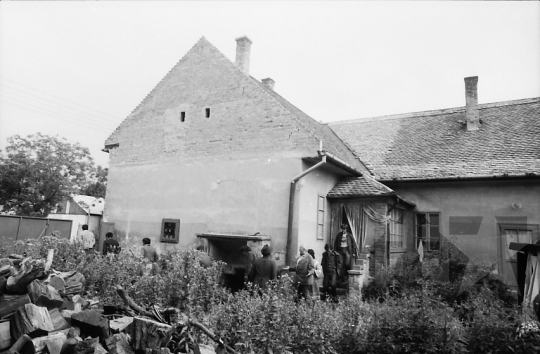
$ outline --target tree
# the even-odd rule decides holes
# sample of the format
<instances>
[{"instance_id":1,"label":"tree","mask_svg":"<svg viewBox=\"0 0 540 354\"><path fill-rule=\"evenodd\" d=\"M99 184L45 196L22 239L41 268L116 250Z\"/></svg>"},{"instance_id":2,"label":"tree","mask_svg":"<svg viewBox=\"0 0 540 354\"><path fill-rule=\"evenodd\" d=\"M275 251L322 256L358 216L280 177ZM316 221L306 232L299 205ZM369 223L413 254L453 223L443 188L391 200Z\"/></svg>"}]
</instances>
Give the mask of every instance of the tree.
<instances>
[{"instance_id":1,"label":"tree","mask_svg":"<svg viewBox=\"0 0 540 354\"><path fill-rule=\"evenodd\" d=\"M92 158L88 149L77 143L71 144L63 138L49 136L38 133L24 138L18 135L8 138L8 145L5 154L0 155L0 205L5 213L30 216L46 216L65 198L74 193L79 193L82 187L86 186L97 171Z\"/></svg>"},{"instance_id":2,"label":"tree","mask_svg":"<svg viewBox=\"0 0 540 354\"><path fill-rule=\"evenodd\" d=\"M91 182L82 189L81 193L85 195L92 196L98 198L104 198L106 194L107 179L108 173L108 168L103 168L98 165L95 174L93 177Z\"/></svg>"}]
</instances>

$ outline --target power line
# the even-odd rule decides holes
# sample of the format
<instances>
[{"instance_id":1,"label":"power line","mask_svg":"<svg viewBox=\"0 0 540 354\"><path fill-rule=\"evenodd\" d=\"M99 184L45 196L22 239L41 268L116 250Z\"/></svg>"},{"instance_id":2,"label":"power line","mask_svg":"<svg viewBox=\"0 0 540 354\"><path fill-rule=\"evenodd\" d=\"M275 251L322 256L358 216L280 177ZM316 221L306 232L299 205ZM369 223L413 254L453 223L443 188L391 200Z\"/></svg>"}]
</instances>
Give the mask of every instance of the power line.
<instances>
[{"instance_id":1,"label":"power line","mask_svg":"<svg viewBox=\"0 0 540 354\"><path fill-rule=\"evenodd\" d=\"M93 114L78 110L78 109L71 107L68 106L61 103L55 102L31 93L25 92L16 88L11 87L7 86L4 84L0 83L0 86L3 86L8 88L9 89L18 91L26 95L28 95L36 98L45 102L46 103L65 107L69 109L86 115L93 118L94 119L101 120L103 123L110 124L118 125L120 123L118 121L114 121L97 116Z\"/></svg>"},{"instance_id":2,"label":"power line","mask_svg":"<svg viewBox=\"0 0 540 354\"><path fill-rule=\"evenodd\" d=\"M64 101L69 102L76 105L96 112L117 119L122 119L122 118L100 111L90 107L85 106L80 104L66 99L46 92L26 85L7 78L0 76L0 79L8 81L16 84L30 89L36 91L41 92L45 94L50 96L55 97Z\"/></svg>"},{"instance_id":3,"label":"power line","mask_svg":"<svg viewBox=\"0 0 540 354\"><path fill-rule=\"evenodd\" d=\"M36 112L44 114L50 117L54 117L64 121L70 122L76 124L81 124L85 125L90 128L105 133L112 133L113 129L108 129L104 127L86 122L87 121L76 121L67 116L59 114L56 112L52 112L42 108L44 107L38 107L23 101L7 97L1 99L6 99L12 104L18 105L23 108L29 109ZM53 113L52 115L48 113L47 112Z\"/></svg>"}]
</instances>

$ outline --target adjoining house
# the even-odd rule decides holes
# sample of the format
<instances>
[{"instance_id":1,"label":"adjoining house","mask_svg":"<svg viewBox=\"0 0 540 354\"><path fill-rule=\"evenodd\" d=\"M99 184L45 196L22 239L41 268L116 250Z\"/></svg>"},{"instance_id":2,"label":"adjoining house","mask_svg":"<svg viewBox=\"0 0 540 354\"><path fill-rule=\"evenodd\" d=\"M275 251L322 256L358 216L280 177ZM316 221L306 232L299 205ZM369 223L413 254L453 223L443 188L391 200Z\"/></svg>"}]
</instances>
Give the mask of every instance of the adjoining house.
<instances>
[{"instance_id":1,"label":"adjoining house","mask_svg":"<svg viewBox=\"0 0 540 354\"><path fill-rule=\"evenodd\" d=\"M97 198L92 196L80 195L75 194L59 203L57 211L48 215L53 218L67 220L72 220L72 224L70 236L70 240L75 240L76 236L82 229L82 225L87 224L96 237L100 236L101 225L105 203L104 198Z\"/></svg>"},{"instance_id":2,"label":"adjoining house","mask_svg":"<svg viewBox=\"0 0 540 354\"><path fill-rule=\"evenodd\" d=\"M105 219L113 224L118 234L136 244L148 236L161 252L204 244L212 258L228 262L230 277L240 277L242 261L239 247L246 244L258 251L265 244L272 243L275 259L282 265L293 265L299 244L304 244L320 257L326 243L332 243L341 223L347 223L358 243L365 262L370 254L370 268L375 272L406 251L415 251L421 239L427 251L438 248L441 237L450 240L466 254L484 256L508 270L506 240L513 237L537 239L540 210L539 98L477 106L475 79L467 79L467 107L327 124L317 122L283 98L274 90L275 82L269 78L259 81L249 75L251 41L246 37L237 38L236 61L232 62L203 37L188 52L111 135L106 141L104 150L110 153Z\"/></svg>"}]
</instances>

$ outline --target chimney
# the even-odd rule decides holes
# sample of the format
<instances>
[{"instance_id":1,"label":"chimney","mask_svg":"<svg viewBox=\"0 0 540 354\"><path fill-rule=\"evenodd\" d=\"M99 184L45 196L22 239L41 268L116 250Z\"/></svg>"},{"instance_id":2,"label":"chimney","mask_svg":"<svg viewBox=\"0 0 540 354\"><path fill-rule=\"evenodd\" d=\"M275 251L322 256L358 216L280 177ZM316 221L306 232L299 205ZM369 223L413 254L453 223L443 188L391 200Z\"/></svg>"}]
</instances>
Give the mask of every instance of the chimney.
<instances>
[{"instance_id":1,"label":"chimney","mask_svg":"<svg viewBox=\"0 0 540 354\"><path fill-rule=\"evenodd\" d=\"M249 75L250 55L250 50L252 42L247 36L243 36L236 39L237 43L236 52L236 59L235 64L247 75Z\"/></svg>"},{"instance_id":2,"label":"chimney","mask_svg":"<svg viewBox=\"0 0 540 354\"><path fill-rule=\"evenodd\" d=\"M266 78L261 80L262 84L269 88L273 90L274 89L275 81L273 79L269 78Z\"/></svg>"},{"instance_id":3,"label":"chimney","mask_svg":"<svg viewBox=\"0 0 540 354\"><path fill-rule=\"evenodd\" d=\"M478 79L477 75L472 77L465 77L466 95L466 111L467 127L467 131L474 131L479 130L480 125L480 121L478 104L477 85Z\"/></svg>"}]
</instances>

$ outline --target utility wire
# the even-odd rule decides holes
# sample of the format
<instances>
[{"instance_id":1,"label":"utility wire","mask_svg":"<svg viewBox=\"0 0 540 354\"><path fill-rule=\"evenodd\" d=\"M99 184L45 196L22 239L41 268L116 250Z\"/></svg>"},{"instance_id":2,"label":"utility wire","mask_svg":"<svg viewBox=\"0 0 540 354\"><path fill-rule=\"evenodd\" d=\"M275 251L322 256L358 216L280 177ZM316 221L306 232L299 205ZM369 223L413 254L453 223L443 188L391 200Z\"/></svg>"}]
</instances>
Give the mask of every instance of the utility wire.
<instances>
[{"instance_id":1,"label":"utility wire","mask_svg":"<svg viewBox=\"0 0 540 354\"><path fill-rule=\"evenodd\" d=\"M50 96L55 97L64 101L69 102L76 105L93 111L116 119L122 119L121 117L115 116L108 113L103 112L90 107L85 106L80 104L63 98L46 92L23 84L7 78L0 76L0 79L8 81L16 84L30 89L36 91L43 93Z\"/></svg>"},{"instance_id":2,"label":"utility wire","mask_svg":"<svg viewBox=\"0 0 540 354\"><path fill-rule=\"evenodd\" d=\"M46 103L64 107L71 110L75 111L79 113L84 114L92 118L93 119L99 120L103 123L114 125L118 125L120 123L117 121L112 121L112 120L100 117L93 114L82 111L76 108L70 107L61 103L55 102L31 93L25 92L16 88L11 87L7 86L4 84L0 83L0 86L3 86L8 88L9 89L18 91L24 94L24 95L28 95L36 98L45 102ZM0 91L0 97L2 96Z\"/></svg>"},{"instance_id":3,"label":"utility wire","mask_svg":"<svg viewBox=\"0 0 540 354\"><path fill-rule=\"evenodd\" d=\"M89 123L85 120L81 121L78 121L71 119L72 117L67 116L54 112L47 110L42 107L38 107L33 105L26 102L11 98L5 97L4 96L3 100L7 99L7 101L18 106L40 113L42 113L50 117L54 117L59 119L65 121L76 124L82 124L92 129L105 133L112 133L113 129L108 129L104 127L97 125Z\"/></svg>"}]
</instances>

